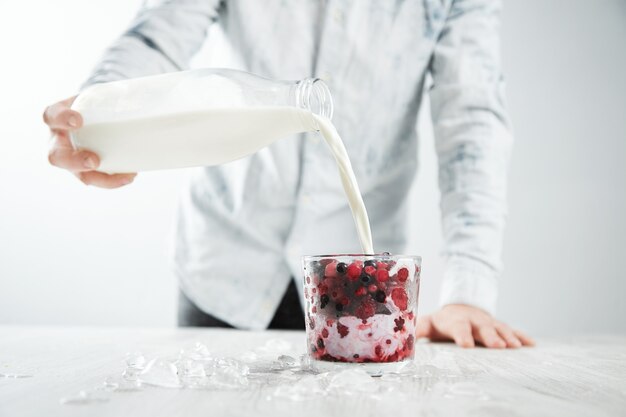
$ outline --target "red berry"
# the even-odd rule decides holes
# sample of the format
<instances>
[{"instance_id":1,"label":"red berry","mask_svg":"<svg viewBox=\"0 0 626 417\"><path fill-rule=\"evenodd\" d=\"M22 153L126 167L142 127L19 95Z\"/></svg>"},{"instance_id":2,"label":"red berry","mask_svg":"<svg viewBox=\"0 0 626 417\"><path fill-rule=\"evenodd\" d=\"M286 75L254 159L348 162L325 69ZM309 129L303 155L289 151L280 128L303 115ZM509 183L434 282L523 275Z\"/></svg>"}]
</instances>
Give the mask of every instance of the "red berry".
<instances>
[{"instance_id":1,"label":"red berry","mask_svg":"<svg viewBox=\"0 0 626 417\"><path fill-rule=\"evenodd\" d=\"M316 313L317 311L317 307L315 306L313 306L311 310L313 312L311 313Z\"/></svg>"},{"instance_id":2,"label":"red berry","mask_svg":"<svg viewBox=\"0 0 626 417\"><path fill-rule=\"evenodd\" d=\"M383 262L378 262L377 267L379 269L388 269L388 267L387 263Z\"/></svg>"},{"instance_id":3,"label":"red berry","mask_svg":"<svg viewBox=\"0 0 626 417\"><path fill-rule=\"evenodd\" d=\"M386 344L391 344L391 340L389 339L387 339L386 342ZM326 330L325 328L324 330Z\"/></svg>"},{"instance_id":4,"label":"red berry","mask_svg":"<svg viewBox=\"0 0 626 417\"><path fill-rule=\"evenodd\" d=\"M338 262L334 261L325 266L325 276L330 277L335 277L337 276L337 272L336 267L337 263Z\"/></svg>"},{"instance_id":5,"label":"red berry","mask_svg":"<svg viewBox=\"0 0 626 417\"><path fill-rule=\"evenodd\" d=\"M371 284L370 286L369 284L368 291L371 293L373 293L377 291L378 289L376 285L375 284Z\"/></svg>"},{"instance_id":6,"label":"red berry","mask_svg":"<svg viewBox=\"0 0 626 417\"><path fill-rule=\"evenodd\" d=\"M347 275L348 279L352 281L356 281L359 277L361 273L361 268L356 262L351 264L350 264L347 269Z\"/></svg>"},{"instance_id":7,"label":"red berry","mask_svg":"<svg viewBox=\"0 0 626 417\"><path fill-rule=\"evenodd\" d=\"M394 303L399 309L403 311L406 310L408 302L408 298L406 292L403 288L397 287L399 288L394 288L391 292L391 297Z\"/></svg>"},{"instance_id":8,"label":"red berry","mask_svg":"<svg viewBox=\"0 0 626 417\"><path fill-rule=\"evenodd\" d=\"M337 332L340 334L341 338L342 338L348 335L349 331L349 328L338 321L337 324Z\"/></svg>"},{"instance_id":9,"label":"red berry","mask_svg":"<svg viewBox=\"0 0 626 417\"><path fill-rule=\"evenodd\" d=\"M398 280L401 282L405 282L407 280L408 276L408 269L406 268L401 268L397 273Z\"/></svg>"},{"instance_id":10,"label":"red berry","mask_svg":"<svg viewBox=\"0 0 626 417\"><path fill-rule=\"evenodd\" d=\"M387 270L383 269L378 269L376 272L376 278L378 282L384 282L388 281L389 277L389 274Z\"/></svg>"},{"instance_id":11,"label":"red berry","mask_svg":"<svg viewBox=\"0 0 626 417\"><path fill-rule=\"evenodd\" d=\"M375 353L378 357L382 356L382 349L380 345L376 345L375 349Z\"/></svg>"},{"instance_id":12,"label":"red berry","mask_svg":"<svg viewBox=\"0 0 626 417\"><path fill-rule=\"evenodd\" d=\"M341 297L340 302L341 304L345 305L349 304L349 299L348 297L344 295L345 296Z\"/></svg>"},{"instance_id":13,"label":"red berry","mask_svg":"<svg viewBox=\"0 0 626 417\"><path fill-rule=\"evenodd\" d=\"M311 281L310 276L307 276L306 279L307 284L310 284Z\"/></svg>"},{"instance_id":14,"label":"red berry","mask_svg":"<svg viewBox=\"0 0 626 417\"><path fill-rule=\"evenodd\" d=\"M355 312L355 316L363 320L365 320L370 317L371 317L375 314L376 306L376 302L369 297L368 297L362 301L360 305L356 308Z\"/></svg>"},{"instance_id":15,"label":"red berry","mask_svg":"<svg viewBox=\"0 0 626 417\"><path fill-rule=\"evenodd\" d=\"M359 296L363 296L363 295L367 294L367 289L366 291L365 287L360 287L355 291L355 295Z\"/></svg>"},{"instance_id":16,"label":"red berry","mask_svg":"<svg viewBox=\"0 0 626 417\"><path fill-rule=\"evenodd\" d=\"M326 324L328 325L326 326L332 327L334 323L335 322L331 319L327 319Z\"/></svg>"},{"instance_id":17,"label":"red berry","mask_svg":"<svg viewBox=\"0 0 626 417\"><path fill-rule=\"evenodd\" d=\"M329 334L327 327L326 329L325 327L322 331L322 337L324 338L328 338Z\"/></svg>"},{"instance_id":18,"label":"red berry","mask_svg":"<svg viewBox=\"0 0 626 417\"><path fill-rule=\"evenodd\" d=\"M364 270L367 275L374 276L374 275L376 272L376 271L375 267L371 266L366 266L364 269Z\"/></svg>"}]
</instances>

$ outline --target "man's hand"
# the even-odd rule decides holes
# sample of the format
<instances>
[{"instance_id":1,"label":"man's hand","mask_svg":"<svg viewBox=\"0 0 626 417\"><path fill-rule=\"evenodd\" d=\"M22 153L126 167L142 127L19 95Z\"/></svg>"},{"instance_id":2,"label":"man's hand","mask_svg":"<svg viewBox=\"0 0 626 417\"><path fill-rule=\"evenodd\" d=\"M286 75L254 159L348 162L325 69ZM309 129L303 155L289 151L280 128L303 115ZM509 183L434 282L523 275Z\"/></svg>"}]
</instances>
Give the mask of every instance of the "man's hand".
<instances>
[{"instance_id":1,"label":"man's hand","mask_svg":"<svg viewBox=\"0 0 626 417\"><path fill-rule=\"evenodd\" d=\"M103 188L117 188L132 182L136 174L114 174L110 175L96 170L100 162L98 155L90 151L74 149L70 141L69 132L82 126L83 121L81 115L69 107L76 97L72 97L54 104L46 108L43 115L44 122L48 125L52 134L52 141L48 156L49 162L53 165L71 172L87 185L92 185Z\"/></svg>"},{"instance_id":2,"label":"man's hand","mask_svg":"<svg viewBox=\"0 0 626 417\"><path fill-rule=\"evenodd\" d=\"M517 348L523 346L533 346L535 341L520 331L514 330L507 325L494 319L490 314L478 308L467 305L457 304L451 304L445 306L432 315L418 317L416 333L416 338L426 337L432 340L452 340L461 347L474 347L478 343L489 348Z\"/></svg>"}]
</instances>

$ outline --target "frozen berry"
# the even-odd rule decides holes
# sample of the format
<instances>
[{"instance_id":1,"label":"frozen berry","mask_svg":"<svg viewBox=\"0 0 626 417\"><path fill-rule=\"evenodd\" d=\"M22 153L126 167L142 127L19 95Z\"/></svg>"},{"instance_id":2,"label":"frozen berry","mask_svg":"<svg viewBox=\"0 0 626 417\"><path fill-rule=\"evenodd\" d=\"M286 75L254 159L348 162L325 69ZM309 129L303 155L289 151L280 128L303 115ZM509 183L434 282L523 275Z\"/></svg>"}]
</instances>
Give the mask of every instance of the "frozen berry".
<instances>
[{"instance_id":1,"label":"frozen berry","mask_svg":"<svg viewBox=\"0 0 626 417\"><path fill-rule=\"evenodd\" d=\"M325 308L329 301L330 301L330 297L326 294L323 294L320 298L320 308Z\"/></svg>"},{"instance_id":2,"label":"frozen berry","mask_svg":"<svg viewBox=\"0 0 626 417\"><path fill-rule=\"evenodd\" d=\"M341 304L345 305L349 304L349 299L348 297L344 295L345 296L341 297L340 302Z\"/></svg>"},{"instance_id":3,"label":"frozen berry","mask_svg":"<svg viewBox=\"0 0 626 417\"><path fill-rule=\"evenodd\" d=\"M408 349L409 350L413 350L414 344L414 337L413 335L409 335L406 342L406 346Z\"/></svg>"},{"instance_id":4,"label":"frozen berry","mask_svg":"<svg viewBox=\"0 0 626 417\"><path fill-rule=\"evenodd\" d=\"M382 349L380 345L376 345L375 349L375 353L378 357L382 356Z\"/></svg>"},{"instance_id":5,"label":"frozen berry","mask_svg":"<svg viewBox=\"0 0 626 417\"><path fill-rule=\"evenodd\" d=\"M318 338L317 343L318 348L323 349L325 345L324 346L324 342L322 338Z\"/></svg>"},{"instance_id":6,"label":"frozen berry","mask_svg":"<svg viewBox=\"0 0 626 417\"><path fill-rule=\"evenodd\" d=\"M337 322L337 332L340 334L341 338L342 338L348 335L349 331L349 328L346 326L339 322Z\"/></svg>"},{"instance_id":7,"label":"frozen berry","mask_svg":"<svg viewBox=\"0 0 626 417\"><path fill-rule=\"evenodd\" d=\"M370 276L374 276L376 272L376 268L373 266L367 266L364 268L364 272Z\"/></svg>"},{"instance_id":8,"label":"frozen berry","mask_svg":"<svg viewBox=\"0 0 626 417\"><path fill-rule=\"evenodd\" d=\"M376 309L376 304L370 297L366 297L361 303L355 310L355 316L363 320L365 320L370 317L374 316Z\"/></svg>"},{"instance_id":9,"label":"frozen berry","mask_svg":"<svg viewBox=\"0 0 626 417\"><path fill-rule=\"evenodd\" d=\"M345 274L347 272L347 268L348 268L347 264L341 262L339 263L338 263L335 270L341 274Z\"/></svg>"},{"instance_id":10,"label":"frozen berry","mask_svg":"<svg viewBox=\"0 0 626 417\"><path fill-rule=\"evenodd\" d=\"M368 287L368 291L371 293L373 293L377 291L378 289L378 287L374 284L370 284Z\"/></svg>"},{"instance_id":11,"label":"frozen berry","mask_svg":"<svg viewBox=\"0 0 626 417\"><path fill-rule=\"evenodd\" d=\"M389 280L389 274L387 270L383 269L378 269L375 274L377 282L385 282Z\"/></svg>"},{"instance_id":12,"label":"frozen berry","mask_svg":"<svg viewBox=\"0 0 626 417\"><path fill-rule=\"evenodd\" d=\"M360 277L360 281L364 284L369 284L370 280L371 282L371 277L367 274L366 273L362 273Z\"/></svg>"},{"instance_id":13,"label":"frozen berry","mask_svg":"<svg viewBox=\"0 0 626 417\"><path fill-rule=\"evenodd\" d=\"M307 284L310 284L311 281L310 276L307 276L306 279Z\"/></svg>"},{"instance_id":14,"label":"frozen berry","mask_svg":"<svg viewBox=\"0 0 626 417\"><path fill-rule=\"evenodd\" d=\"M377 267L377 269L388 269L388 264L384 262L378 262Z\"/></svg>"},{"instance_id":15,"label":"frozen berry","mask_svg":"<svg viewBox=\"0 0 626 417\"><path fill-rule=\"evenodd\" d=\"M372 260L368 260L364 262L364 266L371 266L375 268L376 268L376 261Z\"/></svg>"},{"instance_id":16,"label":"frozen berry","mask_svg":"<svg viewBox=\"0 0 626 417\"><path fill-rule=\"evenodd\" d=\"M405 282L407 280L408 276L408 269L404 268L401 268L397 273L398 280L401 282Z\"/></svg>"},{"instance_id":17,"label":"frozen berry","mask_svg":"<svg viewBox=\"0 0 626 417\"><path fill-rule=\"evenodd\" d=\"M407 309L408 299L406 292L403 288L397 287L398 288L394 288L391 292L391 297L394 303L399 309L403 311Z\"/></svg>"},{"instance_id":18,"label":"frozen berry","mask_svg":"<svg viewBox=\"0 0 626 417\"><path fill-rule=\"evenodd\" d=\"M386 299L386 295L384 291L380 290L379 289L376 293L374 298L375 298L377 302L382 303L384 303Z\"/></svg>"},{"instance_id":19,"label":"frozen berry","mask_svg":"<svg viewBox=\"0 0 626 417\"><path fill-rule=\"evenodd\" d=\"M354 359L358 359L359 358L359 354L354 354L353 357Z\"/></svg>"},{"instance_id":20,"label":"frozen berry","mask_svg":"<svg viewBox=\"0 0 626 417\"><path fill-rule=\"evenodd\" d=\"M387 339L386 341L386 345L387 343L388 345L392 343L390 339ZM325 328L324 331L326 330Z\"/></svg>"},{"instance_id":21,"label":"frozen berry","mask_svg":"<svg viewBox=\"0 0 626 417\"><path fill-rule=\"evenodd\" d=\"M347 275L350 280L355 281L358 279L361 273L361 267L356 263L351 263L347 268Z\"/></svg>"},{"instance_id":22,"label":"frozen berry","mask_svg":"<svg viewBox=\"0 0 626 417\"><path fill-rule=\"evenodd\" d=\"M360 287L355 291L355 295L359 296L363 296L363 295L367 294L367 289L366 291L365 287Z\"/></svg>"},{"instance_id":23,"label":"frozen berry","mask_svg":"<svg viewBox=\"0 0 626 417\"><path fill-rule=\"evenodd\" d=\"M335 306L336 310L338 311L342 311L344 306L343 304L339 303L338 302Z\"/></svg>"},{"instance_id":24,"label":"frozen berry","mask_svg":"<svg viewBox=\"0 0 626 417\"><path fill-rule=\"evenodd\" d=\"M328 338L329 333L327 328L324 328L322 331L322 337L324 338Z\"/></svg>"},{"instance_id":25,"label":"frozen berry","mask_svg":"<svg viewBox=\"0 0 626 417\"><path fill-rule=\"evenodd\" d=\"M334 261L326 265L324 275L327 277L336 277L337 275L337 271L336 266L338 265Z\"/></svg>"}]
</instances>

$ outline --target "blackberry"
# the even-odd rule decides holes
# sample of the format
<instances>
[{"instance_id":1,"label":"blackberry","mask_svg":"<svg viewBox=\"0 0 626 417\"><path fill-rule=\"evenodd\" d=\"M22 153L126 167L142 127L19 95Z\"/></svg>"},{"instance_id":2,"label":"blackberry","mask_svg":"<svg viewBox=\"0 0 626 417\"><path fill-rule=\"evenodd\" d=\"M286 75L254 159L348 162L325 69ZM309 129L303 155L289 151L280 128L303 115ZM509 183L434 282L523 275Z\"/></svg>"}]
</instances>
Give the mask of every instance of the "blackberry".
<instances>
[{"instance_id":1,"label":"blackberry","mask_svg":"<svg viewBox=\"0 0 626 417\"><path fill-rule=\"evenodd\" d=\"M325 347L324 342L322 338L318 338L317 343L318 348L323 349Z\"/></svg>"},{"instance_id":2,"label":"blackberry","mask_svg":"<svg viewBox=\"0 0 626 417\"><path fill-rule=\"evenodd\" d=\"M336 269L338 273L344 274L348 271L347 270L348 267L346 263L341 262L336 265Z\"/></svg>"},{"instance_id":3,"label":"blackberry","mask_svg":"<svg viewBox=\"0 0 626 417\"><path fill-rule=\"evenodd\" d=\"M384 291L383 290L378 290L375 294L375 296L374 297L376 301L380 303L384 303L386 299L386 295Z\"/></svg>"},{"instance_id":4,"label":"blackberry","mask_svg":"<svg viewBox=\"0 0 626 417\"><path fill-rule=\"evenodd\" d=\"M327 294L323 294L320 298L320 308L325 308L328 303L329 303L330 299L328 295Z\"/></svg>"},{"instance_id":5,"label":"blackberry","mask_svg":"<svg viewBox=\"0 0 626 417\"><path fill-rule=\"evenodd\" d=\"M358 359L359 358L359 354L354 354L353 357L354 359Z\"/></svg>"},{"instance_id":6,"label":"blackberry","mask_svg":"<svg viewBox=\"0 0 626 417\"><path fill-rule=\"evenodd\" d=\"M360 281L364 284L369 284L371 280L371 277L367 274L363 272L360 276Z\"/></svg>"},{"instance_id":7,"label":"blackberry","mask_svg":"<svg viewBox=\"0 0 626 417\"><path fill-rule=\"evenodd\" d=\"M372 260L368 260L364 262L364 266L367 267L367 266L371 266L375 268L377 267L377 265L376 261Z\"/></svg>"},{"instance_id":8,"label":"blackberry","mask_svg":"<svg viewBox=\"0 0 626 417\"><path fill-rule=\"evenodd\" d=\"M337 311L342 311L344 307L343 304L339 303L337 303L336 306L335 305Z\"/></svg>"}]
</instances>

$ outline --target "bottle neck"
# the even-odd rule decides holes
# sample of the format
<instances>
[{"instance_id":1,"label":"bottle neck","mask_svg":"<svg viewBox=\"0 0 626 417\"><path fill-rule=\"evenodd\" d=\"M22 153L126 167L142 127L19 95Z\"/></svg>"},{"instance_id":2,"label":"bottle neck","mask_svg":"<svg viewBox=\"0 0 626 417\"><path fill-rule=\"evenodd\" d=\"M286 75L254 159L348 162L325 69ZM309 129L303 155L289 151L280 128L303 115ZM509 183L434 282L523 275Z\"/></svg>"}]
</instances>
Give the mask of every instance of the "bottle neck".
<instances>
[{"instance_id":1,"label":"bottle neck","mask_svg":"<svg viewBox=\"0 0 626 417\"><path fill-rule=\"evenodd\" d=\"M324 117L330 120L333 114L333 103L331 94L327 85L320 78L307 78L297 82L292 88L291 97L292 102L295 107L307 111L308 113L303 113L303 123L313 130L319 130L319 125L314 115Z\"/></svg>"}]
</instances>

